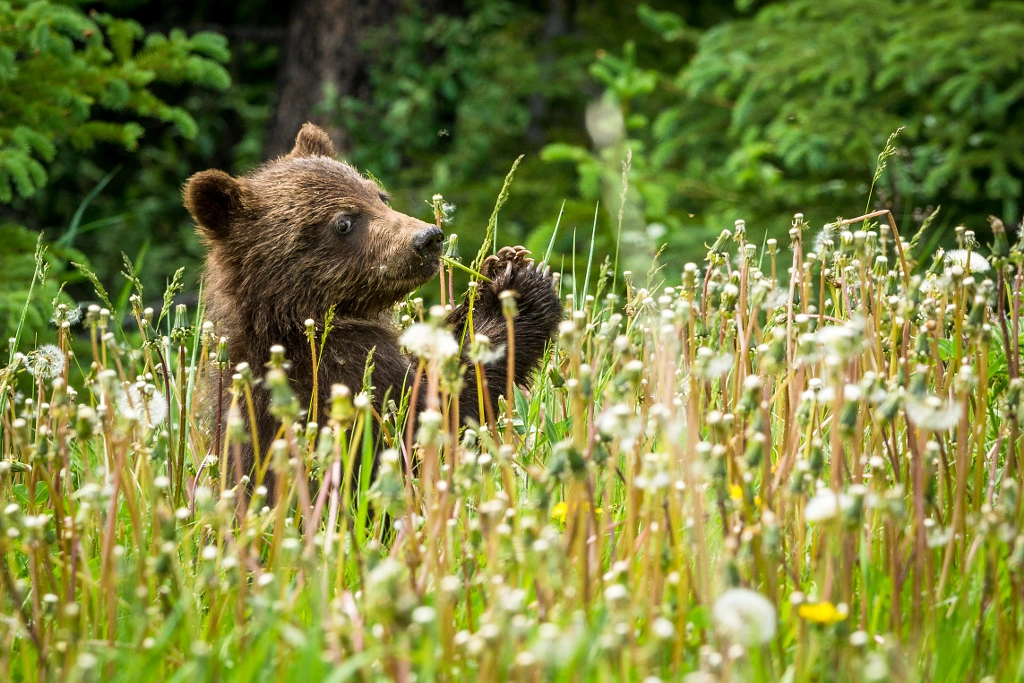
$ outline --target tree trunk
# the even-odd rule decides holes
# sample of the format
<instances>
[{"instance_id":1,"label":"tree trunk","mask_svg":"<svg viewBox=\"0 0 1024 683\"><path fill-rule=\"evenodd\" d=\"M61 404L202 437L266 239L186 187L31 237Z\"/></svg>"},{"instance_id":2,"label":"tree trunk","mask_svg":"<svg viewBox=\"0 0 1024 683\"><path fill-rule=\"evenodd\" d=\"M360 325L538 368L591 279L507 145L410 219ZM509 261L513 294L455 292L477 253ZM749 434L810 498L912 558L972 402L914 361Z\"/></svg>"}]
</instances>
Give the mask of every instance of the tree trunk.
<instances>
[{"instance_id":1,"label":"tree trunk","mask_svg":"<svg viewBox=\"0 0 1024 683\"><path fill-rule=\"evenodd\" d=\"M549 71L555 61L553 42L569 33L572 28L576 6L575 0L549 0L541 41L540 58L540 66L545 71ZM544 94L539 92L532 95L529 101L530 120L525 133L526 139L538 148L546 144L546 136L548 101Z\"/></svg>"},{"instance_id":2,"label":"tree trunk","mask_svg":"<svg viewBox=\"0 0 1024 683\"><path fill-rule=\"evenodd\" d=\"M264 148L267 158L286 153L292 148L297 131L306 121L313 121L329 132L339 152L347 148L344 131L331 125L325 116L313 112L323 100L325 86L331 86L338 96L354 94L365 76L365 55L359 50L367 29L385 22L399 9L399 0L299 0L293 9L289 22L279 68L276 104Z\"/></svg>"}]
</instances>

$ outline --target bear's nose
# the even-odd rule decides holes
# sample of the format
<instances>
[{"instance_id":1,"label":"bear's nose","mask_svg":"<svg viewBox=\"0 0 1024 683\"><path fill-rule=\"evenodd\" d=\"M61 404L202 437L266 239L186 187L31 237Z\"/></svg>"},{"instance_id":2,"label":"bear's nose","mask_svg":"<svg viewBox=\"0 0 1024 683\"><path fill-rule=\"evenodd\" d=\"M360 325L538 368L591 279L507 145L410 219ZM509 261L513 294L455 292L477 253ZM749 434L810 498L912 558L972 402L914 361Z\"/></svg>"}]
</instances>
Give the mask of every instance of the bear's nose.
<instances>
[{"instance_id":1,"label":"bear's nose","mask_svg":"<svg viewBox=\"0 0 1024 683\"><path fill-rule=\"evenodd\" d=\"M412 246L417 253L424 257L439 257L443 242L443 232L435 226L431 226L416 234L412 240Z\"/></svg>"}]
</instances>

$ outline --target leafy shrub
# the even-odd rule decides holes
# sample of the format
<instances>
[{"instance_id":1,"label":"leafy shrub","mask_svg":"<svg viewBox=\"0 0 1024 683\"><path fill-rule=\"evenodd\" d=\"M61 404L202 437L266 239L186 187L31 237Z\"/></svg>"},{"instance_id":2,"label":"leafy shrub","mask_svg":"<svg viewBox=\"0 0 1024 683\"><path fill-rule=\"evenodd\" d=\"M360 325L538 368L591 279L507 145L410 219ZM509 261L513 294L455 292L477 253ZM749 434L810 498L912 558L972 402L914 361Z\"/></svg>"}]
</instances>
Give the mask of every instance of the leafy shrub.
<instances>
[{"instance_id":1,"label":"leafy shrub","mask_svg":"<svg viewBox=\"0 0 1024 683\"><path fill-rule=\"evenodd\" d=\"M16 195L28 197L45 184L47 175L44 164L52 160L57 146L68 142L81 151L101 141L113 142L134 150L143 130L132 118L151 117L174 126L186 138L196 135L195 120L182 108L164 103L151 91L155 83L192 82L225 89L231 82L221 63L229 58L224 37L213 33L200 33L190 36L177 29L166 36L154 33L146 35L138 23L99 13L84 14L78 8L45 1L0 4L0 43L0 106L6 114L0 125L0 202L8 202Z\"/></svg>"},{"instance_id":2,"label":"leafy shrub","mask_svg":"<svg viewBox=\"0 0 1024 683\"><path fill-rule=\"evenodd\" d=\"M645 23L673 45L697 44L695 57L677 72L643 66L628 43L621 57L606 54L593 63L592 74L606 87L605 100L621 108L624 131L617 144L595 154L583 146L552 145L544 152L550 160L572 161L578 169L581 195L596 199L620 186L619 169L627 148L633 149L633 167L644 204L644 224L666 225L669 245L685 251L739 217L777 237L784 234L788 214L801 210L812 224L824 224L839 215L857 215L867 206L892 209L903 222L923 220L928 206L943 205L942 225L964 222L980 233L987 231L986 215L997 212L1008 224L1020 223L1024 132L1024 63L1018 51L1008 48L1024 39L1024 9L1017 3L977 3L964 0L931 0L923 3L789 0L768 4L751 17L724 22L699 35L674 14L641 7ZM888 134L900 129L896 154L871 197L871 172ZM617 205L604 201L614 228Z\"/></svg>"},{"instance_id":3,"label":"leafy shrub","mask_svg":"<svg viewBox=\"0 0 1024 683\"><path fill-rule=\"evenodd\" d=\"M182 31L146 34L138 23L94 11L87 14L75 6L41 0L33 2L0 2L0 109L5 113L0 122L0 205L34 196L47 184L50 165L61 149L69 147L81 152L102 143L112 143L130 150L136 149L143 131L140 121L150 119L171 125L178 135L189 139L197 134L196 122L184 108L166 103L154 90L161 84L193 83L217 89L227 88L231 81L221 63L229 58L224 37L208 32L188 36ZM13 293L28 289L24 268L10 272L0 297L0 310L8 312L18 307L19 297ZM8 258L31 261L35 240L13 239ZM6 338L12 331L10 314L0 319L0 333ZM36 310L28 316L31 331L39 331L32 323L43 318Z\"/></svg>"}]
</instances>

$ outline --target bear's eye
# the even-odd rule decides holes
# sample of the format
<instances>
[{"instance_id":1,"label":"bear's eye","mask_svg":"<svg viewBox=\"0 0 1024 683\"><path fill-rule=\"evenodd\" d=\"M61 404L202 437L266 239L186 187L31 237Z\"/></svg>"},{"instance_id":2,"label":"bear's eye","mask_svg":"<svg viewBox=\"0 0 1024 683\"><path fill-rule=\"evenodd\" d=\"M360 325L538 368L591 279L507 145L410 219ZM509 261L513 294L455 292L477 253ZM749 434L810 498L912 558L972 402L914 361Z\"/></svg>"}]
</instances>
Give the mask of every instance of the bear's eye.
<instances>
[{"instance_id":1,"label":"bear's eye","mask_svg":"<svg viewBox=\"0 0 1024 683\"><path fill-rule=\"evenodd\" d=\"M343 235L348 233L352 230L354 223L353 218L346 214L340 214L331 221L332 228L338 233Z\"/></svg>"},{"instance_id":2,"label":"bear's eye","mask_svg":"<svg viewBox=\"0 0 1024 683\"><path fill-rule=\"evenodd\" d=\"M386 205L390 206L390 199L389 195L383 192L379 192L379 196L382 202Z\"/></svg>"}]
</instances>

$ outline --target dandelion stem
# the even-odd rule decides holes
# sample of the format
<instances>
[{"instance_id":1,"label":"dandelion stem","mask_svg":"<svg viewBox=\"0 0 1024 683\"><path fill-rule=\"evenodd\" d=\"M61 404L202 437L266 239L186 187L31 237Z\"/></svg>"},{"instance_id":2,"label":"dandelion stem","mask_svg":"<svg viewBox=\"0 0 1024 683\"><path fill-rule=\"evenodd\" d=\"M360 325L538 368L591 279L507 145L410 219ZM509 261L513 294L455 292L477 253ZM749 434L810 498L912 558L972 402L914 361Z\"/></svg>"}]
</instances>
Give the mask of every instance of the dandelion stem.
<instances>
[{"instance_id":1,"label":"dandelion stem","mask_svg":"<svg viewBox=\"0 0 1024 683\"><path fill-rule=\"evenodd\" d=\"M478 271L466 266L459 262L447 256L441 256L441 260L450 267L461 270L471 275L478 280L490 283L491 279L483 275Z\"/></svg>"}]
</instances>

